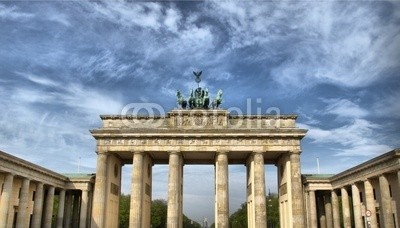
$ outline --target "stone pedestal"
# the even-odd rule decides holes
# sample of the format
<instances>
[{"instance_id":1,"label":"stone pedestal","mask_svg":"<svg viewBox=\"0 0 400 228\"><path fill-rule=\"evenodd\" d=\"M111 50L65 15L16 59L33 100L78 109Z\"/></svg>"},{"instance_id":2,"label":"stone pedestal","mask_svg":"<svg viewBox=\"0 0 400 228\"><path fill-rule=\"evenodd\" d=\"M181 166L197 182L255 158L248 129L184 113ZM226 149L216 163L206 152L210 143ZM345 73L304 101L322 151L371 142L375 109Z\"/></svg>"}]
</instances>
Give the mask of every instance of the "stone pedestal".
<instances>
[{"instance_id":1,"label":"stone pedestal","mask_svg":"<svg viewBox=\"0 0 400 228\"><path fill-rule=\"evenodd\" d=\"M229 203L228 180L228 157L226 152L217 153L215 164L215 191L216 189L215 196L215 228L229 228Z\"/></svg>"}]
</instances>

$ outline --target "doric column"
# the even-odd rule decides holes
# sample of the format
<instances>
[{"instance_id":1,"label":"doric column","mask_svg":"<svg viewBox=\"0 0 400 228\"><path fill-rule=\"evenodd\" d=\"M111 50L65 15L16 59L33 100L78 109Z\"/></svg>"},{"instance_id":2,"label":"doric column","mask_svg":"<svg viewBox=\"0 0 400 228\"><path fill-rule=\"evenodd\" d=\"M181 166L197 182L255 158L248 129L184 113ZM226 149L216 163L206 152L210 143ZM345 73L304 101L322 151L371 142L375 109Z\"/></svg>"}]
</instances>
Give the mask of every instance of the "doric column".
<instances>
[{"instance_id":1,"label":"doric column","mask_svg":"<svg viewBox=\"0 0 400 228\"><path fill-rule=\"evenodd\" d=\"M310 215L310 228L317 228L317 213L316 202L316 198L315 191L311 190L310 192L309 190L309 195Z\"/></svg>"},{"instance_id":2,"label":"doric column","mask_svg":"<svg viewBox=\"0 0 400 228\"><path fill-rule=\"evenodd\" d=\"M23 228L27 226L28 210L29 192L30 180L26 178L23 178L22 183L19 202L17 219L16 226L18 228Z\"/></svg>"},{"instance_id":3,"label":"doric column","mask_svg":"<svg viewBox=\"0 0 400 228\"><path fill-rule=\"evenodd\" d=\"M104 153L98 153L97 162L95 184L94 194L92 208L92 219L91 226L98 228L105 228L105 214L106 200L107 166L108 154Z\"/></svg>"},{"instance_id":4,"label":"doric column","mask_svg":"<svg viewBox=\"0 0 400 228\"><path fill-rule=\"evenodd\" d=\"M380 213L382 214L384 227L396 227L394 226L393 215L393 209L392 211L390 192L388 180L384 174L383 174L379 176L379 181L381 204L381 208Z\"/></svg>"},{"instance_id":5,"label":"doric column","mask_svg":"<svg viewBox=\"0 0 400 228\"><path fill-rule=\"evenodd\" d=\"M319 227L322 228L326 228L326 219L325 208L323 195L319 194L318 196L317 194L317 204L318 208L319 222Z\"/></svg>"},{"instance_id":6,"label":"doric column","mask_svg":"<svg viewBox=\"0 0 400 228\"><path fill-rule=\"evenodd\" d=\"M377 227L377 219L375 205L375 201L373 192L373 188L371 183L368 179L364 181L365 196L366 200L365 199L366 205L365 211L366 210L372 211L371 212L371 216L368 218L370 223L371 227Z\"/></svg>"},{"instance_id":7,"label":"doric column","mask_svg":"<svg viewBox=\"0 0 400 228\"><path fill-rule=\"evenodd\" d=\"M229 227L229 204L228 181L228 154L225 152L220 152L216 154L215 169L215 188L216 192L215 201L215 228L225 228Z\"/></svg>"},{"instance_id":8,"label":"doric column","mask_svg":"<svg viewBox=\"0 0 400 228\"><path fill-rule=\"evenodd\" d=\"M255 226L258 227L267 227L266 202L265 179L264 157L262 152L255 152L254 155L254 187L255 221Z\"/></svg>"},{"instance_id":9,"label":"doric column","mask_svg":"<svg viewBox=\"0 0 400 228\"><path fill-rule=\"evenodd\" d=\"M79 214L80 198L80 194L77 192L75 192L73 196L73 202L72 219L72 227L78 227L79 219Z\"/></svg>"},{"instance_id":10,"label":"doric column","mask_svg":"<svg viewBox=\"0 0 400 228\"><path fill-rule=\"evenodd\" d=\"M359 189L356 184L352 184L351 186L352 190L353 210L354 214L354 219L355 227L363 227L364 224L363 223L361 211L361 205L360 194Z\"/></svg>"},{"instance_id":11,"label":"doric column","mask_svg":"<svg viewBox=\"0 0 400 228\"><path fill-rule=\"evenodd\" d=\"M67 228L71 228L72 222L72 192L73 191L69 190L66 192L65 209L65 213L64 218L65 216L64 223L64 227Z\"/></svg>"},{"instance_id":12,"label":"doric column","mask_svg":"<svg viewBox=\"0 0 400 228\"><path fill-rule=\"evenodd\" d=\"M44 194L43 188L44 184L40 182L36 184L36 189L34 201L33 215L32 220L32 227L35 228L39 228L41 227L42 215L43 210Z\"/></svg>"},{"instance_id":13,"label":"doric column","mask_svg":"<svg viewBox=\"0 0 400 228\"><path fill-rule=\"evenodd\" d=\"M48 189L46 199L46 201L44 215L43 227L46 228L51 228L52 224L52 216L53 212L54 196L55 188L52 186L51 185Z\"/></svg>"},{"instance_id":14,"label":"doric column","mask_svg":"<svg viewBox=\"0 0 400 228\"><path fill-rule=\"evenodd\" d=\"M325 207L326 223L326 227L328 228L332 228L333 226L332 206L331 202L331 198L330 194L326 194L325 192L324 197Z\"/></svg>"},{"instance_id":15,"label":"doric column","mask_svg":"<svg viewBox=\"0 0 400 228\"><path fill-rule=\"evenodd\" d=\"M80 218L79 227L82 228L86 228L87 219L87 215L88 197L88 190L84 189L85 190L82 190L81 204L80 209Z\"/></svg>"},{"instance_id":16,"label":"doric column","mask_svg":"<svg viewBox=\"0 0 400 228\"><path fill-rule=\"evenodd\" d=\"M167 228L178 228L183 225L178 223L180 223L180 206L181 196L180 192L181 184L181 179L180 175L182 167L180 155L178 152L171 152L169 155L169 165L168 198L167 221Z\"/></svg>"},{"instance_id":17,"label":"doric column","mask_svg":"<svg viewBox=\"0 0 400 228\"><path fill-rule=\"evenodd\" d=\"M10 173L5 174L5 178L3 186L3 190L1 194L0 201L0 228L5 228L7 225L7 219L9 214L9 210L10 202L12 198L12 193L14 175Z\"/></svg>"},{"instance_id":18,"label":"doric column","mask_svg":"<svg viewBox=\"0 0 400 228\"><path fill-rule=\"evenodd\" d=\"M339 203L337 194L335 190L332 190L331 193L332 209L333 223L333 227L336 228L340 228L340 224L339 207Z\"/></svg>"},{"instance_id":19,"label":"doric column","mask_svg":"<svg viewBox=\"0 0 400 228\"><path fill-rule=\"evenodd\" d=\"M142 210L138 210L138 208L142 208L143 196L143 168L144 156L142 152L135 152L133 156L132 178L131 187L131 197L130 212L129 227L132 228L140 228L142 225Z\"/></svg>"},{"instance_id":20,"label":"doric column","mask_svg":"<svg viewBox=\"0 0 400 228\"><path fill-rule=\"evenodd\" d=\"M59 193L59 200L57 216L57 228L62 228L63 226L64 213L65 201L65 190L63 189L61 189Z\"/></svg>"},{"instance_id":21,"label":"doric column","mask_svg":"<svg viewBox=\"0 0 400 228\"><path fill-rule=\"evenodd\" d=\"M349 209L349 198L347 190L343 187L341 189L342 207L343 211L342 210L343 220L344 228L351 228L350 207Z\"/></svg>"},{"instance_id":22,"label":"doric column","mask_svg":"<svg viewBox=\"0 0 400 228\"><path fill-rule=\"evenodd\" d=\"M290 154L291 177L292 199L292 211L293 227L298 228L300 228L305 226L304 219L304 207L303 192L301 178L300 155L300 151L296 151L291 153Z\"/></svg>"}]
</instances>

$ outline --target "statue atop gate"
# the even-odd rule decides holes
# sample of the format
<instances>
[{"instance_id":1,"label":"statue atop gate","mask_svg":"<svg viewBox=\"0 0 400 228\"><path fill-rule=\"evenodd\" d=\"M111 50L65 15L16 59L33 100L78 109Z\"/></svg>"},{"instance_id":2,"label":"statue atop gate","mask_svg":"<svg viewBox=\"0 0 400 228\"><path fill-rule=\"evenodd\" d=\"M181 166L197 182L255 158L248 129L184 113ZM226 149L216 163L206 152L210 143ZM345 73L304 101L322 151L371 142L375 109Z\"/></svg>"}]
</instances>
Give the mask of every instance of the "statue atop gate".
<instances>
[{"instance_id":1,"label":"statue atop gate","mask_svg":"<svg viewBox=\"0 0 400 228\"><path fill-rule=\"evenodd\" d=\"M200 86L202 70L198 72L193 72L194 76L196 77L195 80L197 83L197 88L193 90L192 88L188 99L186 100L182 94L178 89L177 91L177 103L179 107L179 108L184 109L209 109L210 107L210 103L209 92L207 88L203 89ZM222 102L222 90L219 90L216 97L211 103L211 107L214 109L218 109L220 105Z\"/></svg>"}]
</instances>

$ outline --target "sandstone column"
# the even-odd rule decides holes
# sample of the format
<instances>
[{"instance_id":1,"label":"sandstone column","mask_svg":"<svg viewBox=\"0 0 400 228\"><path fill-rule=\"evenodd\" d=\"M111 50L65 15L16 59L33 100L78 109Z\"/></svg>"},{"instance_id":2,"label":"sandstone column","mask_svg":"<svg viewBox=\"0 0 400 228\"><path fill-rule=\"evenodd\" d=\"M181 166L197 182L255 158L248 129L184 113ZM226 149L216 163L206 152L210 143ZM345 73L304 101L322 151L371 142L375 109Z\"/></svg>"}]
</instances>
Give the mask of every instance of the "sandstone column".
<instances>
[{"instance_id":1,"label":"sandstone column","mask_svg":"<svg viewBox=\"0 0 400 228\"><path fill-rule=\"evenodd\" d=\"M263 153L261 152L255 152L254 155L254 187L255 221L255 227L267 227L266 202L265 179L265 170Z\"/></svg>"},{"instance_id":2,"label":"sandstone column","mask_svg":"<svg viewBox=\"0 0 400 228\"><path fill-rule=\"evenodd\" d=\"M332 207L333 225L334 228L340 228L340 222L339 209L339 205L337 193L336 194L335 190L332 190L331 193Z\"/></svg>"},{"instance_id":3,"label":"sandstone column","mask_svg":"<svg viewBox=\"0 0 400 228\"><path fill-rule=\"evenodd\" d=\"M215 212L216 210L215 219L215 228L229 228L229 204L228 181L228 154L225 152L218 152L216 156L215 167L215 183L216 187L215 188L216 192L215 201Z\"/></svg>"},{"instance_id":4,"label":"sandstone column","mask_svg":"<svg viewBox=\"0 0 400 228\"><path fill-rule=\"evenodd\" d=\"M71 190L70 190L66 192L65 210L65 214L64 225L65 228L70 228L72 224L72 194Z\"/></svg>"},{"instance_id":5,"label":"sandstone column","mask_svg":"<svg viewBox=\"0 0 400 228\"><path fill-rule=\"evenodd\" d=\"M326 194L325 192L324 197L325 207L326 223L326 227L328 228L332 228L333 226L332 206L331 202L331 198L330 194Z\"/></svg>"},{"instance_id":6,"label":"sandstone column","mask_svg":"<svg viewBox=\"0 0 400 228\"><path fill-rule=\"evenodd\" d=\"M375 201L373 193L373 188L371 183L368 179L364 181L364 185L366 202L366 210L367 210L371 211L371 215L369 218L371 226L372 227L377 227L377 221L375 205Z\"/></svg>"},{"instance_id":7,"label":"sandstone column","mask_svg":"<svg viewBox=\"0 0 400 228\"><path fill-rule=\"evenodd\" d=\"M50 186L47 192L45 208L44 215L43 227L46 228L51 228L52 224L52 216L53 212L54 196L55 188L52 186Z\"/></svg>"},{"instance_id":8,"label":"sandstone column","mask_svg":"<svg viewBox=\"0 0 400 228\"><path fill-rule=\"evenodd\" d=\"M80 210L80 218L79 227L82 228L86 228L87 219L87 215L88 197L88 190L84 189L83 191L82 189L82 194Z\"/></svg>"},{"instance_id":9,"label":"sandstone column","mask_svg":"<svg viewBox=\"0 0 400 228\"><path fill-rule=\"evenodd\" d=\"M341 190L342 205L343 213L342 211L343 219L344 228L351 228L350 207L349 209L349 198L348 193L346 189L347 188L342 187Z\"/></svg>"},{"instance_id":10,"label":"sandstone column","mask_svg":"<svg viewBox=\"0 0 400 228\"><path fill-rule=\"evenodd\" d=\"M43 209L44 193L43 188L44 184L40 182L38 183L37 183L34 201L33 215L32 220L32 227L35 228L39 228L41 227L42 215Z\"/></svg>"},{"instance_id":11,"label":"sandstone column","mask_svg":"<svg viewBox=\"0 0 400 228\"><path fill-rule=\"evenodd\" d=\"M300 156L300 151L294 151L290 153L291 178L292 189L292 209L293 227L298 228L304 227L305 226L304 219L304 204L302 184L301 179Z\"/></svg>"},{"instance_id":12,"label":"sandstone column","mask_svg":"<svg viewBox=\"0 0 400 228\"><path fill-rule=\"evenodd\" d=\"M63 226L64 213L65 201L65 189L61 189L59 193L59 200L57 216L57 228L62 228Z\"/></svg>"},{"instance_id":13,"label":"sandstone column","mask_svg":"<svg viewBox=\"0 0 400 228\"><path fill-rule=\"evenodd\" d=\"M10 202L12 198L12 194L14 174L8 173L5 175L5 179L3 187L3 192L1 193L0 204L0 228L5 228L7 225L7 220L9 212Z\"/></svg>"},{"instance_id":14,"label":"sandstone column","mask_svg":"<svg viewBox=\"0 0 400 228\"><path fill-rule=\"evenodd\" d=\"M95 181L95 185L93 201L92 208L92 219L91 226L94 228L105 228L105 214L106 200L107 166L108 154L99 152L97 158L96 176Z\"/></svg>"},{"instance_id":15,"label":"sandstone column","mask_svg":"<svg viewBox=\"0 0 400 228\"><path fill-rule=\"evenodd\" d=\"M380 213L382 214L384 227L394 227L393 214L393 210L392 210L390 193L388 180L384 174L383 174L379 176L379 179L380 195L381 201L381 208Z\"/></svg>"},{"instance_id":16,"label":"sandstone column","mask_svg":"<svg viewBox=\"0 0 400 228\"><path fill-rule=\"evenodd\" d=\"M178 228L183 225L178 223L180 223L180 201L181 196L180 192L181 184L181 176L180 178L181 169L180 154L177 152L170 152L169 157L169 174L168 191L168 195L167 228Z\"/></svg>"},{"instance_id":17,"label":"sandstone column","mask_svg":"<svg viewBox=\"0 0 400 228\"><path fill-rule=\"evenodd\" d=\"M130 211L129 228L142 228L142 212L141 207L142 209L143 195L143 168L144 156L142 152L135 152L133 156L132 179L131 186L131 198Z\"/></svg>"},{"instance_id":18,"label":"sandstone column","mask_svg":"<svg viewBox=\"0 0 400 228\"><path fill-rule=\"evenodd\" d=\"M364 226L362 218L361 209L361 205L360 194L359 189L356 184L352 184L351 186L352 190L353 207L354 217L355 227L362 227Z\"/></svg>"},{"instance_id":19,"label":"sandstone column","mask_svg":"<svg viewBox=\"0 0 400 228\"><path fill-rule=\"evenodd\" d=\"M325 210L324 199L322 195L317 195L317 203L319 219L319 227L322 228L326 228L326 217Z\"/></svg>"},{"instance_id":20,"label":"sandstone column","mask_svg":"<svg viewBox=\"0 0 400 228\"><path fill-rule=\"evenodd\" d=\"M309 195L310 213L310 228L317 228L317 215L316 202L316 198L315 191L311 190L310 192L309 190Z\"/></svg>"},{"instance_id":21,"label":"sandstone column","mask_svg":"<svg viewBox=\"0 0 400 228\"><path fill-rule=\"evenodd\" d=\"M78 228L79 218L79 212L80 198L80 194L77 192L75 192L73 196L73 202L72 219L72 227L76 228L77 226Z\"/></svg>"},{"instance_id":22,"label":"sandstone column","mask_svg":"<svg viewBox=\"0 0 400 228\"><path fill-rule=\"evenodd\" d=\"M19 204L18 209L17 221L16 226L18 228L23 228L27 226L28 220L28 208L29 196L29 192L30 180L26 178L23 178L22 183L20 194Z\"/></svg>"}]
</instances>

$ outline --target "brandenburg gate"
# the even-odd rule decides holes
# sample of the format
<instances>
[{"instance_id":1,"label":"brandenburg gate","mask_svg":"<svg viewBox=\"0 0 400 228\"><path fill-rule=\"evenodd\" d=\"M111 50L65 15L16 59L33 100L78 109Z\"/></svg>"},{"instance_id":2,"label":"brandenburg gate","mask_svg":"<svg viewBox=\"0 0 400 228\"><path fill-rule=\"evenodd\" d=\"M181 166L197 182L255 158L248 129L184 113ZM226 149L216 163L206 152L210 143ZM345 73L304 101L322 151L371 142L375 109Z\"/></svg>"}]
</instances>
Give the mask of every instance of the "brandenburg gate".
<instances>
[{"instance_id":1,"label":"brandenburg gate","mask_svg":"<svg viewBox=\"0 0 400 228\"><path fill-rule=\"evenodd\" d=\"M200 109L183 110L175 109L163 116L117 115L101 115L103 127L90 131L97 141L97 166L92 215L92 227L118 227L118 210L121 181L121 167L125 164L133 164L131 185L130 228L150 228L152 181L152 166L158 164L169 164L167 228L181 228L183 224L182 200L183 164L215 164L215 226L221 228L229 227L228 164L244 164L247 168L247 195L248 227L255 228L266 227L266 213L265 164L275 164L278 169L278 178L281 227L304 227L304 210L300 166L300 140L306 135L306 130L297 128L295 124L297 115L231 115L227 110L217 109L204 110Z\"/></svg>"},{"instance_id":2,"label":"brandenburg gate","mask_svg":"<svg viewBox=\"0 0 400 228\"><path fill-rule=\"evenodd\" d=\"M121 167L125 164L133 164L131 186L131 198L129 224L129 228L150 228L152 189L152 166L156 164L169 164L167 224L167 228L183 228L183 164L215 164L215 228L229 228L229 213L228 164L244 164L247 168L247 211L249 228L261 228L267 225L265 177L265 164L275 164L278 168L278 178L281 227L305 227L302 183L300 165L300 140L306 135L306 130L297 128L295 122L297 115L231 115L229 111L218 108L222 101L222 90L218 91L216 98L210 103L208 89L202 89L199 84L202 72L194 72L197 88L192 90L187 100L177 90L177 102L180 108L163 115L156 116L152 114L153 107L159 110L163 108L156 104L148 104L134 103L125 107L123 113L131 108L136 111L131 115L102 115L103 128L90 131L97 141L97 165L91 226L95 228L118 227L119 200L121 185ZM148 115L142 116L138 114L138 109L144 108Z\"/></svg>"}]
</instances>

